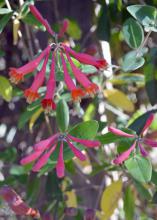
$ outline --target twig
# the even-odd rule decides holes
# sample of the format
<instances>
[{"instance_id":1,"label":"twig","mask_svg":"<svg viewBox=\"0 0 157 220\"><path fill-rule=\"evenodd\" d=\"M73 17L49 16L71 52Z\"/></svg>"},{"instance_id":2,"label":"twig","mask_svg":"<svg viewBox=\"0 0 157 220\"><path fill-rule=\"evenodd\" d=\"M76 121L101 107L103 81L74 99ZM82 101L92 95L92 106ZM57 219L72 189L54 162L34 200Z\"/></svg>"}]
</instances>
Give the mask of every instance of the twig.
<instances>
[{"instance_id":1,"label":"twig","mask_svg":"<svg viewBox=\"0 0 157 220\"><path fill-rule=\"evenodd\" d=\"M45 119L48 130L50 134L51 136L53 132L51 127L50 122L48 115L45 114Z\"/></svg>"},{"instance_id":2,"label":"twig","mask_svg":"<svg viewBox=\"0 0 157 220\"><path fill-rule=\"evenodd\" d=\"M104 176L101 183L99 193L98 191L98 195L95 203L95 209L98 209L99 203L102 193L102 191L103 191L106 180L106 176Z\"/></svg>"},{"instance_id":3,"label":"twig","mask_svg":"<svg viewBox=\"0 0 157 220\"><path fill-rule=\"evenodd\" d=\"M137 57L144 46L145 46L152 31L150 30L147 34L143 42L137 50Z\"/></svg>"},{"instance_id":4,"label":"twig","mask_svg":"<svg viewBox=\"0 0 157 220\"><path fill-rule=\"evenodd\" d=\"M5 0L5 3L8 9L11 10L12 10L11 6L8 0Z\"/></svg>"},{"instance_id":5,"label":"twig","mask_svg":"<svg viewBox=\"0 0 157 220\"><path fill-rule=\"evenodd\" d=\"M32 44L31 39L30 30L29 32L29 28L26 24L25 27L26 35L27 39L30 53L30 59L33 59L34 55Z\"/></svg>"}]
</instances>

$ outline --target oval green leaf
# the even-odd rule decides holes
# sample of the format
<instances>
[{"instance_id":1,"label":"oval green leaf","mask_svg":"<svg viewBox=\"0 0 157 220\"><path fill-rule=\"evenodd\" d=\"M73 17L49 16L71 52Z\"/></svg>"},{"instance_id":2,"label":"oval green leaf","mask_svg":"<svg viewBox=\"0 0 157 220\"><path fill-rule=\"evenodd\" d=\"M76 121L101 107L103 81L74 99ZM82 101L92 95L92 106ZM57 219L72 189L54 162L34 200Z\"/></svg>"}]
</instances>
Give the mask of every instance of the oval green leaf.
<instances>
[{"instance_id":1,"label":"oval green leaf","mask_svg":"<svg viewBox=\"0 0 157 220\"><path fill-rule=\"evenodd\" d=\"M151 180L152 172L152 166L149 160L139 155L137 155L131 158L126 161L125 160L125 165L128 171L133 177L135 179L140 182L145 183L149 182Z\"/></svg>"},{"instance_id":2,"label":"oval green leaf","mask_svg":"<svg viewBox=\"0 0 157 220\"><path fill-rule=\"evenodd\" d=\"M4 100L9 102L12 98L12 87L8 79L3 76L0 76L0 94L3 98Z\"/></svg>"},{"instance_id":3,"label":"oval green leaf","mask_svg":"<svg viewBox=\"0 0 157 220\"><path fill-rule=\"evenodd\" d=\"M154 7L146 5L130 5L132 6L128 6L127 9L132 16L136 19L144 26L149 30L155 31L156 33L157 29L156 21L157 19L157 9Z\"/></svg>"},{"instance_id":4,"label":"oval green leaf","mask_svg":"<svg viewBox=\"0 0 157 220\"><path fill-rule=\"evenodd\" d=\"M121 68L123 68L121 69L125 72L133 71L143 66L145 62L145 59L142 57L137 56L137 52L136 51L132 51L128 53L124 56Z\"/></svg>"},{"instance_id":5,"label":"oval green leaf","mask_svg":"<svg viewBox=\"0 0 157 220\"><path fill-rule=\"evenodd\" d=\"M140 46L144 39L144 32L141 26L137 21L132 18L130 18L124 23L123 28L123 32L124 38L126 42L131 48L135 49L139 47Z\"/></svg>"},{"instance_id":6,"label":"oval green leaf","mask_svg":"<svg viewBox=\"0 0 157 220\"><path fill-rule=\"evenodd\" d=\"M61 132L65 132L68 128L69 124L69 109L67 104L64 100L60 100L57 105L56 116L58 126Z\"/></svg>"}]
</instances>

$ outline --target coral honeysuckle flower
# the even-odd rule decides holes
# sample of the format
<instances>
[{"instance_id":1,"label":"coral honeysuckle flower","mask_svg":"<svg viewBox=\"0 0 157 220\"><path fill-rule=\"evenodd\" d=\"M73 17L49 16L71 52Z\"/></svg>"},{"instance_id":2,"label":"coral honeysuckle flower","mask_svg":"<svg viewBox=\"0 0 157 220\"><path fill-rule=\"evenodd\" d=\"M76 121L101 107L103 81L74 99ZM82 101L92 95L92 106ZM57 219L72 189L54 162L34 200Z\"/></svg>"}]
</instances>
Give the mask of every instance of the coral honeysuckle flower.
<instances>
[{"instance_id":1,"label":"coral honeysuckle flower","mask_svg":"<svg viewBox=\"0 0 157 220\"><path fill-rule=\"evenodd\" d=\"M62 43L61 45L62 45L66 52L67 51L69 53L76 59L80 62L84 64L86 64L94 66L98 69L102 69L107 68L108 64L106 60L104 59L98 59L92 56L85 53L78 53L73 50L69 47Z\"/></svg>"},{"instance_id":2,"label":"coral honeysuckle flower","mask_svg":"<svg viewBox=\"0 0 157 220\"><path fill-rule=\"evenodd\" d=\"M75 66L75 65L72 60L67 51L65 51L66 55L67 58L69 62L74 75L76 79L84 88L86 92L87 93L91 95L95 94L98 89L99 89L97 85L96 84L91 82L83 72L81 72L81 70Z\"/></svg>"},{"instance_id":3,"label":"coral honeysuckle flower","mask_svg":"<svg viewBox=\"0 0 157 220\"><path fill-rule=\"evenodd\" d=\"M19 215L30 216L34 218L40 218L40 214L38 210L33 209L27 205L17 193L10 187L6 185L0 188L0 196L2 196L2 197L5 201L6 203L7 201L8 205L13 211L16 215Z\"/></svg>"},{"instance_id":4,"label":"coral honeysuckle flower","mask_svg":"<svg viewBox=\"0 0 157 220\"><path fill-rule=\"evenodd\" d=\"M64 169L65 171L64 165L63 150L64 146L64 142L66 142L73 153L77 158L83 161L86 160L86 156L81 152L81 150L74 146L73 142L80 143L80 144L90 148L97 147L101 146L100 145L100 142L95 140L87 140L78 138L73 136L69 134L65 134L57 133L48 138L48 139L43 140L34 145L34 152L28 156L27 156L21 160L21 164L23 165L33 162L31 161L37 161L33 167L32 171L39 171L47 162L52 153L53 153L58 145L59 142L60 144L60 146L58 160L56 166L56 168L57 176L61 178L62 177L64 176Z\"/></svg>"},{"instance_id":5,"label":"coral honeysuckle flower","mask_svg":"<svg viewBox=\"0 0 157 220\"><path fill-rule=\"evenodd\" d=\"M63 22L63 23L60 30L58 34L58 38L62 38L64 34L67 30L69 25L69 20L68 19L64 19Z\"/></svg>"},{"instance_id":6,"label":"coral honeysuckle flower","mask_svg":"<svg viewBox=\"0 0 157 220\"><path fill-rule=\"evenodd\" d=\"M118 129L111 127L108 128L109 131L114 134L119 136L124 137L133 138L135 140L131 147L127 150L118 156L117 157L113 162L116 164L120 164L124 162L124 161L128 159L131 153L136 147L137 146L139 147L141 155L145 157L148 156L148 152L144 149L143 144L152 147L157 147L157 142L153 140L143 137L144 134L147 130L151 124L154 118L154 116L152 113L147 120L143 129L139 136L135 134L129 134Z\"/></svg>"},{"instance_id":7,"label":"coral honeysuckle flower","mask_svg":"<svg viewBox=\"0 0 157 220\"><path fill-rule=\"evenodd\" d=\"M38 93L38 89L43 85L45 78L46 68L49 56L50 50L49 50L43 63L43 65L41 69L37 74L35 77L35 78L30 88L26 89L24 93L24 95L26 98L28 103L31 103L40 97Z\"/></svg>"},{"instance_id":8,"label":"coral honeysuckle flower","mask_svg":"<svg viewBox=\"0 0 157 220\"><path fill-rule=\"evenodd\" d=\"M56 86L55 70L55 53L53 53L52 56L51 70L50 72L49 79L47 83L47 88L45 97L42 101L42 105L46 112L50 112L51 110L56 108L56 105L53 100L55 92Z\"/></svg>"},{"instance_id":9,"label":"coral honeysuckle flower","mask_svg":"<svg viewBox=\"0 0 157 220\"><path fill-rule=\"evenodd\" d=\"M66 85L68 90L71 92L71 96L73 101L80 101L82 97L88 95L93 96L97 92L99 88L96 84L91 82L88 76L82 72L74 63L70 56L71 55L76 59L82 63L92 65L98 68L106 68L107 64L106 60L100 60L89 55L84 53L77 53L64 44L62 43L53 43L46 48L39 56L25 65L19 68L10 68L9 74L11 82L16 84L23 80L25 75L30 73L34 71L39 65L41 61L43 61L43 65L40 71L36 73L35 78L30 88L26 89L24 93L28 103L31 103L40 97L38 93L39 88L44 85L46 80L46 93L44 98L41 102L42 106L46 112L50 112L50 111L55 109L56 107L54 100L56 89L56 72L57 64L59 69L61 68L57 59L60 55L61 59L64 77L64 81ZM62 37L66 31L68 27L68 23L69 23L67 19L64 20L62 25L58 34L53 31L48 23L46 19L44 19L40 13L33 4L29 6L31 12L36 18L40 22L45 26L47 31L57 40L57 39ZM46 69L49 64L48 60L52 55L52 59L51 68L48 81L45 76ZM67 62L69 62L74 78L80 87L75 84L68 71Z\"/></svg>"},{"instance_id":10,"label":"coral honeysuckle flower","mask_svg":"<svg viewBox=\"0 0 157 220\"><path fill-rule=\"evenodd\" d=\"M79 88L77 88L68 72L66 65L66 64L62 51L61 53L61 57L63 69L64 76L64 80L67 87L71 92L72 99L75 101L79 101L84 95L85 97L85 93L83 89Z\"/></svg>"},{"instance_id":11,"label":"coral honeysuckle flower","mask_svg":"<svg viewBox=\"0 0 157 220\"><path fill-rule=\"evenodd\" d=\"M15 84L17 84L24 79L24 76L34 71L37 67L41 61L45 56L50 51L51 47L49 44L48 47L42 51L40 55L38 56L33 60L23 66L19 68L16 68L12 67L9 69L10 81Z\"/></svg>"}]
</instances>

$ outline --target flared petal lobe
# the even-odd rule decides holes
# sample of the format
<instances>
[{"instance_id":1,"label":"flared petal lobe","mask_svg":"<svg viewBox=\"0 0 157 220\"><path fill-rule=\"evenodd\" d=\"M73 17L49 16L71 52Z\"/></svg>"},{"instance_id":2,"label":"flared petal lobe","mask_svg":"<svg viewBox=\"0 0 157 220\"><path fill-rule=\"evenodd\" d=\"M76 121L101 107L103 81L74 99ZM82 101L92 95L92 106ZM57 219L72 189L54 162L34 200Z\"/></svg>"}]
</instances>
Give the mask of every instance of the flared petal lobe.
<instances>
[{"instance_id":1,"label":"flared petal lobe","mask_svg":"<svg viewBox=\"0 0 157 220\"><path fill-rule=\"evenodd\" d=\"M113 163L117 164L121 164L126 160L127 160L133 150L135 149L136 145L136 140L131 147L129 149L118 156L117 157L117 158L113 160Z\"/></svg>"},{"instance_id":2,"label":"flared petal lobe","mask_svg":"<svg viewBox=\"0 0 157 220\"><path fill-rule=\"evenodd\" d=\"M137 137L133 134L129 134L118 129L113 127L109 127L108 130L112 133L118 136L126 137L130 138L134 138Z\"/></svg>"},{"instance_id":3,"label":"flared petal lobe","mask_svg":"<svg viewBox=\"0 0 157 220\"><path fill-rule=\"evenodd\" d=\"M29 62L23 66L19 68L17 68L11 67L9 70L10 81L15 84L17 84L21 81L23 80L25 75L30 73L34 71L37 67L41 61L49 52L51 48L50 44L46 49L43 50L39 56L38 56L33 60Z\"/></svg>"},{"instance_id":4,"label":"flared petal lobe","mask_svg":"<svg viewBox=\"0 0 157 220\"><path fill-rule=\"evenodd\" d=\"M48 64L49 52L46 56L45 61L44 59L43 65L41 69L36 75L34 80L33 83L30 88L25 90L24 95L26 98L28 103L31 103L40 97L38 93L38 89L43 85L45 78L46 70L47 62Z\"/></svg>"},{"instance_id":5,"label":"flared petal lobe","mask_svg":"<svg viewBox=\"0 0 157 220\"><path fill-rule=\"evenodd\" d=\"M76 79L85 89L86 93L90 94L91 95L95 94L97 91L98 90L99 90L98 86L94 83L91 82L84 73L80 71L80 69L76 67L76 66L73 62L71 58L67 52L68 51L65 51L66 55L67 58L69 62L74 75Z\"/></svg>"},{"instance_id":6,"label":"flared petal lobe","mask_svg":"<svg viewBox=\"0 0 157 220\"><path fill-rule=\"evenodd\" d=\"M46 88L46 92L45 97L42 101L42 107L46 110L44 111L48 112L52 111L53 108L53 111L56 107L56 105L54 101L53 100L55 92L56 86L55 68L55 53L53 53L52 58L51 68L49 77Z\"/></svg>"},{"instance_id":7,"label":"flared petal lobe","mask_svg":"<svg viewBox=\"0 0 157 220\"><path fill-rule=\"evenodd\" d=\"M67 87L71 92L72 99L75 101L79 101L84 95L85 97L85 93L83 89L79 88L77 88L68 72L68 71L64 57L62 51L61 53L61 57L63 69L64 76L64 80Z\"/></svg>"},{"instance_id":8,"label":"flared petal lobe","mask_svg":"<svg viewBox=\"0 0 157 220\"><path fill-rule=\"evenodd\" d=\"M68 136L67 134L68 138L75 142L77 142L87 147L91 148L95 147L99 147L100 146L100 142L95 140L88 140L82 139L72 136L68 134Z\"/></svg>"},{"instance_id":9,"label":"flared petal lobe","mask_svg":"<svg viewBox=\"0 0 157 220\"><path fill-rule=\"evenodd\" d=\"M63 150L63 141L61 141L60 149L59 154L59 155L56 167L57 176L60 178L64 177L64 169L65 169L64 165Z\"/></svg>"}]
</instances>

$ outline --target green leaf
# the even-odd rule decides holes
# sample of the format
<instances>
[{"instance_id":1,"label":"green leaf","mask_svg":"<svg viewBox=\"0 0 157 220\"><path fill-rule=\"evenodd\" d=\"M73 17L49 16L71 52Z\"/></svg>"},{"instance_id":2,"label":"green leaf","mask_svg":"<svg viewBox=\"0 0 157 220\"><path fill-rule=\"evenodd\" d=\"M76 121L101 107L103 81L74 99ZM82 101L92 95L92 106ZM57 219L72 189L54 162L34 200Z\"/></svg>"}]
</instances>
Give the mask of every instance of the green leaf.
<instances>
[{"instance_id":1,"label":"green leaf","mask_svg":"<svg viewBox=\"0 0 157 220\"><path fill-rule=\"evenodd\" d=\"M133 182L139 194L142 198L147 200L151 200L152 197L150 193L146 187L146 186L139 182L135 180Z\"/></svg>"},{"instance_id":2,"label":"green leaf","mask_svg":"<svg viewBox=\"0 0 157 220\"><path fill-rule=\"evenodd\" d=\"M98 126L99 126L97 121L93 120L89 121L88 121L80 123L75 126L72 129L71 128L69 132L70 134L79 138L86 139L93 139L96 135L98 130Z\"/></svg>"},{"instance_id":3,"label":"green leaf","mask_svg":"<svg viewBox=\"0 0 157 220\"><path fill-rule=\"evenodd\" d=\"M96 111L96 106L92 103L90 103L87 108L84 114L83 119L84 121L88 121L93 119Z\"/></svg>"},{"instance_id":4,"label":"green leaf","mask_svg":"<svg viewBox=\"0 0 157 220\"><path fill-rule=\"evenodd\" d=\"M117 75L119 76L115 76L109 80L112 84L117 85L124 85L133 84L133 83L138 85L140 86L144 85L144 78L143 74L131 73L123 73L121 74Z\"/></svg>"},{"instance_id":5,"label":"green leaf","mask_svg":"<svg viewBox=\"0 0 157 220\"><path fill-rule=\"evenodd\" d=\"M157 73L156 68L153 64L153 62L149 61L151 62L144 66L145 85L146 90L150 103L152 104L150 105L155 105L157 102ZM151 57L150 58L151 60Z\"/></svg>"},{"instance_id":6,"label":"green leaf","mask_svg":"<svg viewBox=\"0 0 157 220\"><path fill-rule=\"evenodd\" d=\"M64 132L68 129L69 123L69 109L67 104L64 100L60 100L57 105L56 114L57 123L59 128L62 132Z\"/></svg>"},{"instance_id":7,"label":"green leaf","mask_svg":"<svg viewBox=\"0 0 157 220\"><path fill-rule=\"evenodd\" d=\"M30 13L27 14L27 15L22 18L22 21L28 24L36 27L43 31L45 31L46 30L44 26Z\"/></svg>"},{"instance_id":8,"label":"green leaf","mask_svg":"<svg viewBox=\"0 0 157 220\"><path fill-rule=\"evenodd\" d=\"M151 182L155 184L156 186L157 184L157 172L154 170L152 170L152 173Z\"/></svg>"},{"instance_id":9,"label":"green leaf","mask_svg":"<svg viewBox=\"0 0 157 220\"><path fill-rule=\"evenodd\" d=\"M104 191L102 195L100 204L101 210L102 212L103 210L104 215L102 219L106 220L110 218L110 217L113 213L115 209L116 209L118 204L118 200L120 199L122 191L122 182L123 181L119 180L115 182L110 183L112 184L108 186L107 186Z\"/></svg>"},{"instance_id":10,"label":"green leaf","mask_svg":"<svg viewBox=\"0 0 157 220\"><path fill-rule=\"evenodd\" d=\"M124 72L134 71L135 70L139 68L144 65L145 61L145 59L144 58L139 56L139 54L137 57L137 53L136 51L132 51L128 53L123 57L122 67L121 65L121 67Z\"/></svg>"},{"instance_id":11,"label":"green leaf","mask_svg":"<svg viewBox=\"0 0 157 220\"><path fill-rule=\"evenodd\" d=\"M73 39L78 40L81 38L82 32L78 24L75 20L69 19L68 18L69 22L69 25L67 31L67 32Z\"/></svg>"},{"instance_id":12,"label":"green leaf","mask_svg":"<svg viewBox=\"0 0 157 220\"><path fill-rule=\"evenodd\" d=\"M34 109L31 111L26 111L21 114L19 119L18 122L18 128L21 129L25 126L25 124L29 121L32 116L33 114L34 116L34 113L40 109L40 106L38 106L38 107Z\"/></svg>"},{"instance_id":13,"label":"green leaf","mask_svg":"<svg viewBox=\"0 0 157 220\"><path fill-rule=\"evenodd\" d=\"M151 180L152 172L152 166L149 160L139 155L136 155L131 158L125 161L125 165L129 173L138 181L144 183L149 182Z\"/></svg>"},{"instance_id":14,"label":"green leaf","mask_svg":"<svg viewBox=\"0 0 157 220\"><path fill-rule=\"evenodd\" d=\"M132 18L130 18L124 23L123 28L123 32L124 38L127 43L131 48L135 49L139 47L143 41L144 39L144 34L143 30L141 26L137 21Z\"/></svg>"},{"instance_id":15,"label":"green leaf","mask_svg":"<svg viewBox=\"0 0 157 220\"><path fill-rule=\"evenodd\" d=\"M4 100L9 102L12 98L12 86L9 81L8 79L3 76L0 76L0 94L3 98Z\"/></svg>"},{"instance_id":16,"label":"green leaf","mask_svg":"<svg viewBox=\"0 0 157 220\"><path fill-rule=\"evenodd\" d=\"M7 14L12 12L13 11L7 8L0 8L0 15L5 14Z\"/></svg>"},{"instance_id":17,"label":"green leaf","mask_svg":"<svg viewBox=\"0 0 157 220\"><path fill-rule=\"evenodd\" d=\"M0 20L0 34L1 34L3 30L12 16L13 13L11 13L4 15Z\"/></svg>"},{"instance_id":18,"label":"green leaf","mask_svg":"<svg viewBox=\"0 0 157 220\"><path fill-rule=\"evenodd\" d=\"M97 68L93 66L89 65L81 65L81 69L83 73L88 73L86 74L91 73L89 74L96 73L97 72Z\"/></svg>"},{"instance_id":19,"label":"green leaf","mask_svg":"<svg viewBox=\"0 0 157 220\"><path fill-rule=\"evenodd\" d=\"M132 220L134 219L135 205L135 200L134 195L132 189L128 186L125 191L124 200L124 205L125 219L128 220Z\"/></svg>"},{"instance_id":20,"label":"green leaf","mask_svg":"<svg viewBox=\"0 0 157 220\"><path fill-rule=\"evenodd\" d=\"M16 165L12 165L10 170L10 174L13 175L20 176L24 174L27 174L29 170L30 171L32 167L32 164L29 164L24 166Z\"/></svg>"},{"instance_id":21,"label":"green leaf","mask_svg":"<svg viewBox=\"0 0 157 220\"><path fill-rule=\"evenodd\" d=\"M132 16L136 19L144 26L145 26L146 30L150 31L151 30L156 32L157 30L157 23L156 25L157 17L157 12L156 8L151 6L145 5L130 5L132 6L128 6L127 9Z\"/></svg>"}]
</instances>

